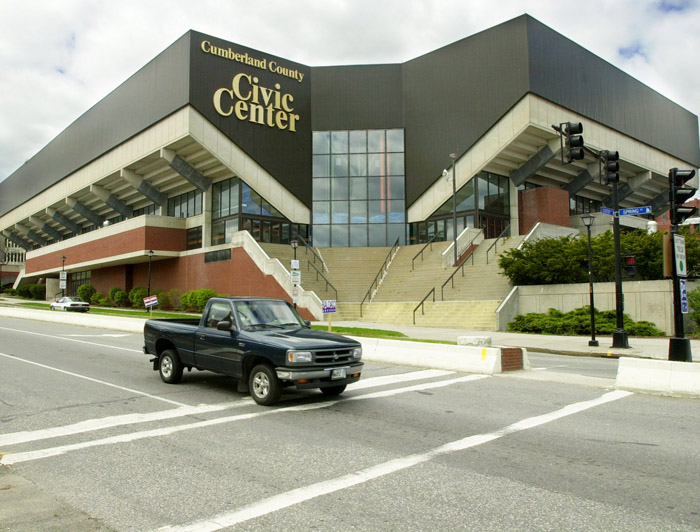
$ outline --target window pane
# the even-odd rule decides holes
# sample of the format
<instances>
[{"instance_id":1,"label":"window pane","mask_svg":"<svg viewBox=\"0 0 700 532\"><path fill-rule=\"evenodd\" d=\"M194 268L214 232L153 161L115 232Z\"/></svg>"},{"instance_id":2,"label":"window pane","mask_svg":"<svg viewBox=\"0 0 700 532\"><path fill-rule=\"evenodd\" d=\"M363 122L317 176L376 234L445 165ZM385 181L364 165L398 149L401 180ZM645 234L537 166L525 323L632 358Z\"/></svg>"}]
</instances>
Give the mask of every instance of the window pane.
<instances>
[{"instance_id":1,"label":"window pane","mask_svg":"<svg viewBox=\"0 0 700 532\"><path fill-rule=\"evenodd\" d=\"M313 170L312 177L330 177L330 157L327 155L313 155Z\"/></svg>"},{"instance_id":2,"label":"window pane","mask_svg":"<svg viewBox=\"0 0 700 532\"><path fill-rule=\"evenodd\" d=\"M332 131L331 134L331 153L348 153L348 131Z\"/></svg>"},{"instance_id":3,"label":"window pane","mask_svg":"<svg viewBox=\"0 0 700 532\"><path fill-rule=\"evenodd\" d=\"M392 152L404 152L404 134L403 130L398 129L396 130L387 130L386 134L387 146L387 151Z\"/></svg>"},{"instance_id":4,"label":"window pane","mask_svg":"<svg viewBox=\"0 0 700 532\"><path fill-rule=\"evenodd\" d=\"M236 178L233 183L230 190L230 214L239 214L240 192L240 181Z\"/></svg>"},{"instance_id":5,"label":"window pane","mask_svg":"<svg viewBox=\"0 0 700 532\"><path fill-rule=\"evenodd\" d=\"M344 177L348 176L348 155L333 155L332 157L331 176L340 176Z\"/></svg>"},{"instance_id":6,"label":"window pane","mask_svg":"<svg viewBox=\"0 0 700 532\"><path fill-rule=\"evenodd\" d=\"M363 130L359 131L350 131L350 145L349 149L350 153L366 153L367 149L367 132Z\"/></svg>"},{"instance_id":7,"label":"window pane","mask_svg":"<svg viewBox=\"0 0 700 532\"><path fill-rule=\"evenodd\" d=\"M369 225L369 246L387 246L386 237L386 227L388 226L381 224L383 225Z\"/></svg>"},{"instance_id":8,"label":"window pane","mask_svg":"<svg viewBox=\"0 0 700 532\"><path fill-rule=\"evenodd\" d=\"M386 147L384 137L384 130L369 130L368 133L368 152L371 153L384 152Z\"/></svg>"},{"instance_id":9,"label":"window pane","mask_svg":"<svg viewBox=\"0 0 700 532\"><path fill-rule=\"evenodd\" d=\"M325 131L323 132L313 132L313 154L326 154L330 153L330 132Z\"/></svg>"},{"instance_id":10,"label":"window pane","mask_svg":"<svg viewBox=\"0 0 700 532\"><path fill-rule=\"evenodd\" d=\"M233 233L238 232L238 217L232 219L226 220L225 225L225 242L231 242Z\"/></svg>"},{"instance_id":11,"label":"window pane","mask_svg":"<svg viewBox=\"0 0 700 532\"><path fill-rule=\"evenodd\" d=\"M223 221L212 223L211 230L211 245L213 246L225 243L225 222Z\"/></svg>"},{"instance_id":12,"label":"window pane","mask_svg":"<svg viewBox=\"0 0 700 532\"><path fill-rule=\"evenodd\" d=\"M391 199L405 199L405 191L404 176L391 176L388 182L389 188L387 196Z\"/></svg>"},{"instance_id":13,"label":"window pane","mask_svg":"<svg viewBox=\"0 0 700 532\"><path fill-rule=\"evenodd\" d=\"M474 187L475 179L471 179L468 183L463 186L457 193L457 212L460 212L474 210L475 206L474 197ZM450 206L449 213L453 212Z\"/></svg>"},{"instance_id":14,"label":"window pane","mask_svg":"<svg viewBox=\"0 0 700 532\"><path fill-rule=\"evenodd\" d=\"M383 189L383 178L379 177L369 177L368 180L368 199L381 199L385 197L385 192Z\"/></svg>"},{"instance_id":15,"label":"window pane","mask_svg":"<svg viewBox=\"0 0 700 532\"><path fill-rule=\"evenodd\" d=\"M369 221L373 224L386 222L385 203L384 201L380 201L371 200L368 201L369 217Z\"/></svg>"},{"instance_id":16,"label":"window pane","mask_svg":"<svg viewBox=\"0 0 700 532\"><path fill-rule=\"evenodd\" d=\"M352 176L367 176L367 155L363 153L364 154L354 154L350 155L350 170L349 174Z\"/></svg>"},{"instance_id":17,"label":"window pane","mask_svg":"<svg viewBox=\"0 0 700 532\"><path fill-rule=\"evenodd\" d=\"M336 200L348 200L348 192L349 180L346 178L331 178L331 199Z\"/></svg>"},{"instance_id":18,"label":"window pane","mask_svg":"<svg viewBox=\"0 0 700 532\"><path fill-rule=\"evenodd\" d=\"M320 225L318 226L314 226L313 231L313 245L316 247L330 247L330 225Z\"/></svg>"},{"instance_id":19,"label":"window pane","mask_svg":"<svg viewBox=\"0 0 700 532\"><path fill-rule=\"evenodd\" d=\"M389 223L405 223L405 202L402 200L388 200L388 209L389 213L388 220Z\"/></svg>"},{"instance_id":20,"label":"window pane","mask_svg":"<svg viewBox=\"0 0 700 532\"><path fill-rule=\"evenodd\" d=\"M404 175L404 153L395 153L393 154L387 154L387 175Z\"/></svg>"},{"instance_id":21,"label":"window pane","mask_svg":"<svg viewBox=\"0 0 700 532\"><path fill-rule=\"evenodd\" d=\"M331 245L334 247L348 247L349 244L348 227L347 225L331 225Z\"/></svg>"},{"instance_id":22,"label":"window pane","mask_svg":"<svg viewBox=\"0 0 700 532\"><path fill-rule=\"evenodd\" d=\"M220 192L222 183L214 183L212 186L212 217L215 219L221 217L221 196Z\"/></svg>"},{"instance_id":23,"label":"window pane","mask_svg":"<svg viewBox=\"0 0 700 532\"><path fill-rule=\"evenodd\" d=\"M350 181L350 200L359 200L367 198L367 178L356 178L351 177L349 181Z\"/></svg>"},{"instance_id":24,"label":"window pane","mask_svg":"<svg viewBox=\"0 0 700 532\"><path fill-rule=\"evenodd\" d=\"M368 229L368 226L364 224L358 225L350 225L350 246L355 247L366 247L368 244L368 237L367 233Z\"/></svg>"},{"instance_id":25,"label":"window pane","mask_svg":"<svg viewBox=\"0 0 700 532\"><path fill-rule=\"evenodd\" d=\"M313 200L326 200L330 199L330 179L324 178L314 178L313 181Z\"/></svg>"},{"instance_id":26,"label":"window pane","mask_svg":"<svg viewBox=\"0 0 700 532\"><path fill-rule=\"evenodd\" d=\"M349 201L331 201L331 223L336 224L347 224L349 220L349 216L348 212L349 206Z\"/></svg>"},{"instance_id":27,"label":"window pane","mask_svg":"<svg viewBox=\"0 0 700 532\"><path fill-rule=\"evenodd\" d=\"M261 214L261 199L260 195L248 186L247 184L243 184L242 191L242 209L243 213L252 214Z\"/></svg>"},{"instance_id":28,"label":"window pane","mask_svg":"<svg viewBox=\"0 0 700 532\"><path fill-rule=\"evenodd\" d=\"M330 223L330 202L313 202L313 220L314 224L326 224Z\"/></svg>"},{"instance_id":29,"label":"window pane","mask_svg":"<svg viewBox=\"0 0 700 532\"><path fill-rule=\"evenodd\" d=\"M383 154L368 154L368 175L373 176L378 176L384 174L383 170L384 156Z\"/></svg>"},{"instance_id":30,"label":"window pane","mask_svg":"<svg viewBox=\"0 0 700 532\"><path fill-rule=\"evenodd\" d=\"M230 215L230 181L228 180L220 184L221 186L220 190L221 192L221 202L220 213L217 217L224 217Z\"/></svg>"},{"instance_id":31,"label":"window pane","mask_svg":"<svg viewBox=\"0 0 700 532\"><path fill-rule=\"evenodd\" d=\"M363 224L367 223L367 201L350 201L350 222L354 224L362 223Z\"/></svg>"}]
</instances>

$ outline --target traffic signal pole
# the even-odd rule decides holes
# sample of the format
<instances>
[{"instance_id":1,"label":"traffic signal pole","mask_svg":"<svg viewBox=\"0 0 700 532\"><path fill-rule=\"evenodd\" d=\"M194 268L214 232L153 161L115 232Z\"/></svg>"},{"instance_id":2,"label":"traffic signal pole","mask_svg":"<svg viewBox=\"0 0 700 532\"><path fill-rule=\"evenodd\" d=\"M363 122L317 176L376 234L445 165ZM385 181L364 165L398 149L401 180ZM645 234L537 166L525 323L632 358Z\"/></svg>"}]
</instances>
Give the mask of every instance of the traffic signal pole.
<instances>
[{"instance_id":1,"label":"traffic signal pole","mask_svg":"<svg viewBox=\"0 0 700 532\"><path fill-rule=\"evenodd\" d=\"M613 334L612 348L629 348L628 335L624 328L624 297L622 287L621 248L620 236L619 213L619 204L618 183L615 179L612 183L612 196L614 213L613 220L613 226L614 246L616 301L616 328Z\"/></svg>"},{"instance_id":2,"label":"traffic signal pole","mask_svg":"<svg viewBox=\"0 0 700 532\"><path fill-rule=\"evenodd\" d=\"M691 348L689 339L684 337L684 330L683 315L681 305L681 300L680 279L677 268L676 249L675 237L678 233L678 225L673 224L671 228L672 273L673 306L674 316L674 337L669 338L669 361L677 361L692 362L692 357Z\"/></svg>"}]
</instances>

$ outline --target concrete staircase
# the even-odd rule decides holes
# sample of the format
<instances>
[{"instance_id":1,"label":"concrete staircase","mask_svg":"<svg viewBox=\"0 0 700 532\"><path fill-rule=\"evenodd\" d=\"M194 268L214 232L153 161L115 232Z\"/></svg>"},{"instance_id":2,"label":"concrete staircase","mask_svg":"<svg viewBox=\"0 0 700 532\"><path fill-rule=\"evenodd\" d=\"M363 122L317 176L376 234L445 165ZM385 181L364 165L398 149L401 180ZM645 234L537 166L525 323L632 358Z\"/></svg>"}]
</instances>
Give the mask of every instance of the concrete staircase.
<instances>
[{"instance_id":1,"label":"concrete staircase","mask_svg":"<svg viewBox=\"0 0 700 532\"><path fill-rule=\"evenodd\" d=\"M316 251L322 256L328 271L323 273L337 290L337 312L332 316L333 321L360 321L393 324L415 324L420 326L456 328L468 330L496 330L497 324L495 311L511 289L509 280L502 275L497 265L500 253L518 245L524 237L517 236L498 240L497 246L493 246L495 239L484 240L466 260L463 269L454 275L454 289L449 282L444 289L444 302L441 295L441 286L455 270L451 267L443 268L441 255L449 246L450 242L439 242L425 249L422 257L412 260L423 246L419 245L401 247L395 256L383 281L370 302L366 301L360 310L360 304L391 248L323 248ZM332 299L335 294L307 263L315 261L312 253L299 247L297 255L302 273L302 286L307 290L314 290L321 299ZM262 244L263 249L272 257L277 257L288 268L294 252L289 245ZM435 287L434 302L432 296L426 300L421 308L415 309L431 289ZM315 258L318 269L322 268L319 260Z\"/></svg>"}]
</instances>

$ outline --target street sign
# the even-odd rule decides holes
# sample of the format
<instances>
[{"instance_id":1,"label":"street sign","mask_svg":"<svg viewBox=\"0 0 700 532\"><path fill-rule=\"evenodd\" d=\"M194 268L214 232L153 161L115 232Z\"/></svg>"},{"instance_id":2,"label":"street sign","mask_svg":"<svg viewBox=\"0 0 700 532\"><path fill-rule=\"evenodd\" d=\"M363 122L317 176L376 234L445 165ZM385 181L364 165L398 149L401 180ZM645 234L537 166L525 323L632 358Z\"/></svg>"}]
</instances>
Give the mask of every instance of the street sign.
<instances>
[{"instance_id":1,"label":"street sign","mask_svg":"<svg viewBox=\"0 0 700 532\"><path fill-rule=\"evenodd\" d=\"M687 266L686 255L685 240L683 236L675 234L673 239L674 243L674 252L676 267L676 274L680 277L687 277Z\"/></svg>"},{"instance_id":2,"label":"street sign","mask_svg":"<svg viewBox=\"0 0 700 532\"><path fill-rule=\"evenodd\" d=\"M294 270L298 270L300 269L299 266L300 261L295 259L294 259L292 260L291 261L291 269Z\"/></svg>"},{"instance_id":3,"label":"street sign","mask_svg":"<svg viewBox=\"0 0 700 532\"><path fill-rule=\"evenodd\" d=\"M67 280L67 272L65 271L60 271L59 274L59 279L62 280Z\"/></svg>"},{"instance_id":4,"label":"street sign","mask_svg":"<svg viewBox=\"0 0 700 532\"><path fill-rule=\"evenodd\" d=\"M158 305L158 302L157 295L152 295L154 296L150 296L143 299L145 307L147 308Z\"/></svg>"},{"instance_id":5,"label":"street sign","mask_svg":"<svg viewBox=\"0 0 700 532\"><path fill-rule=\"evenodd\" d=\"M644 207L639 207L624 209L620 209L620 216L630 215L651 214L651 206L642 206Z\"/></svg>"},{"instance_id":6,"label":"street sign","mask_svg":"<svg viewBox=\"0 0 700 532\"><path fill-rule=\"evenodd\" d=\"M67 289L67 280L60 280L59 283L59 289L63 290Z\"/></svg>"},{"instance_id":7,"label":"street sign","mask_svg":"<svg viewBox=\"0 0 700 532\"><path fill-rule=\"evenodd\" d=\"M322 310L324 314L329 313L335 313L336 311L336 300L326 300L322 301Z\"/></svg>"},{"instance_id":8,"label":"street sign","mask_svg":"<svg viewBox=\"0 0 700 532\"><path fill-rule=\"evenodd\" d=\"M614 216L615 211L613 210L615 209L605 207L601 207L601 213L612 216Z\"/></svg>"},{"instance_id":9,"label":"street sign","mask_svg":"<svg viewBox=\"0 0 700 532\"><path fill-rule=\"evenodd\" d=\"M290 273L291 281L293 285L299 285L301 281L301 272L298 270L292 270Z\"/></svg>"},{"instance_id":10,"label":"street sign","mask_svg":"<svg viewBox=\"0 0 700 532\"><path fill-rule=\"evenodd\" d=\"M689 312L688 306L687 287L685 279L680 279L679 281L681 297L681 313L686 314Z\"/></svg>"}]
</instances>

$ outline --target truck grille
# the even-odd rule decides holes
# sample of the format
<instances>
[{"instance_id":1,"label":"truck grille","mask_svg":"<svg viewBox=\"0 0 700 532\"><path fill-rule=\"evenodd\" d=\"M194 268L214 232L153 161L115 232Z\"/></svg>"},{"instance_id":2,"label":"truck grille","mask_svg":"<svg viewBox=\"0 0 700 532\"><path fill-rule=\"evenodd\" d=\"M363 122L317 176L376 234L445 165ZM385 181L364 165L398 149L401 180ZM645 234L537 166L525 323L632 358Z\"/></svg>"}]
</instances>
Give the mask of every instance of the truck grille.
<instances>
[{"instance_id":1,"label":"truck grille","mask_svg":"<svg viewBox=\"0 0 700 532\"><path fill-rule=\"evenodd\" d=\"M352 358L352 349L341 349L339 350L323 350L315 352L315 362L320 365L341 364L350 362Z\"/></svg>"}]
</instances>

